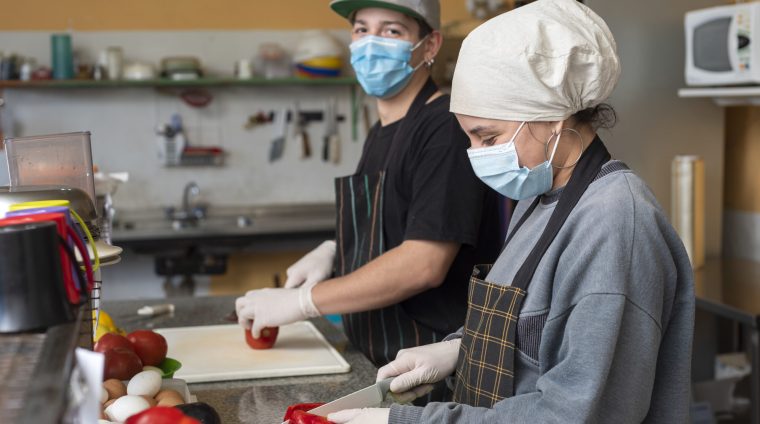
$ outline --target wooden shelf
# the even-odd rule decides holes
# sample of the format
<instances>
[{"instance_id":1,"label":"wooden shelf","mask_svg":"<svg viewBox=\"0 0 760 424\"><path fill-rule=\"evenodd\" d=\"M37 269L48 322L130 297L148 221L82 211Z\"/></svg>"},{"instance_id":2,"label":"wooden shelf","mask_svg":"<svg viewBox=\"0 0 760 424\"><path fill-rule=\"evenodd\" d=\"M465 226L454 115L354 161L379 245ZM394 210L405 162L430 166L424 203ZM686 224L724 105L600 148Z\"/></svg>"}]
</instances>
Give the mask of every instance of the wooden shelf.
<instances>
[{"instance_id":1,"label":"wooden shelf","mask_svg":"<svg viewBox=\"0 0 760 424\"><path fill-rule=\"evenodd\" d=\"M753 106L760 105L760 86L746 86L742 87L718 87L690 88L683 88L678 90L678 96L682 98L712 98L717 105L726 107L731 106L744 106L749 105Z\"/></svg>"},{"instance_id":2,"label":"wooden shelf","mask_svg":"<svg viewBox=\"0 0 760 424\"><path fill-rule=\"evenodd\" d=\"M339 86L351 86L356 84L356 79L352 77L326 78L316 78L312 79L295 77L272 79L261 78L239 79L227 77L209 77L192 80L180 80L162 79L140 80L61 80L19 81L0 81L0 89L43 89L110 88L151 87L174 87L183 88L228 86L232 87L241 86Z\"/></svg>"}]
</instances>

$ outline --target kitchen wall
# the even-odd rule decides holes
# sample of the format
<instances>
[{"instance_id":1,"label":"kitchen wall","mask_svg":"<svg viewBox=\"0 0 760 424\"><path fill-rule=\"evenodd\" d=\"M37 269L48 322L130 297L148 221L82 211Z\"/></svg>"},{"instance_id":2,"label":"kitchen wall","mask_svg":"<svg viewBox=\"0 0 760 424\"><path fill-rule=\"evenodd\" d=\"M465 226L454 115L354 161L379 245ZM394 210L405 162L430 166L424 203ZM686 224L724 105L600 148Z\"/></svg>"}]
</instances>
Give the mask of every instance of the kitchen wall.
<instances>
[{"instance_id":1,"label":"kitchen wall","mask_svg":"<svg viewBox=\"0 0 760 424\"><path fill-rule=\"evenodd\" d=\"M332 201L332 177L353 172L362 144L351 139L350 118L340 124L343 159L339 165L327 164L316 157L301 161L300 146L287 142L284 159L270 164L267 160L273 125L262 125L250 131L242 128L250 114L294 106L295 100L303 110L322 110L328 98L339 100L339 114L350 117L349 87L277 87L207 88L215 98L207 108L197 109L185 105L174 93L168 94L149 88L83 89L79 90L6 90L4 97L15 124L15 133L26 135L88 130L92 132L94 162L104 171L129 171L130 182L120 187L114 199L119 209L136 209L178 203L183 185L192 179L198 183L206 200L219 205ZM309 32L302 31L208 31L176 31L76 32L72 41L83 56L95 53L110 45L122 45L127 59L158 63L163 56L175 54L201 57L209 73L230 75L235 59L254 57L260 43L277 42L290 47ZM181 113L188 128L191 143L223 146L229 153L227 165L221 168L163 168L158 160L155 127L167 121L173 113ZM7 49L42 58L47 57L49 36L47 32L16 32L11 36L0 33L0 44ZM308 126L315 152L321 148L322 122ZM347 31L333 30L336 37L347 42Z\"/></svg>"},{"instance_id":2,"label":"kitchen wall","mask_svg":"<svg viewBox=\"0 0 760 424\"><path fill-rule=\"evenodd\" d=\"M726 109L726 170L725 184L724 251L726 257L760 261L760 187L758 183L760 179L760 138L760 107L735 107Z\"/></svg>"},{"instance_id":3,"label":"kitchen wall","mask_svg":"<svg viewBox=\"0 0 760 424\"><path fill-rule=\"evenodd\" d=\"M206 199L216 204L258 204L333 201L332 178L352 172L359 156L365 128L361 126L354 140L349 119L340 125L343 159L339 165L326 164L317 158L301 161L299 146L289 142L283 160L270 164L267 159L272 132L271 124L246 131L242 126L250 114L293 106L297 100L303 110L321 110L330 97L339 102L339 113L350 119L350 93L349 87L295 87L265 87L209 88L215 100L205 109L191 109L176 97L149 88L60 90L6 90L3 95L7 104L2 121L5 129L12 121L12 135L27 135L86 130L92 132L94 162L104 171L129 171L130 182L120 187L114 199L118 209L138 209L176 204L185 183L191 180L198 182ZM261 43L276 42L291 50L301 38L309 36L309 29L325 28L347 45L349 38L347 23L329 9L326 1L303 0L284 3L225 0L211 4L200 0L134 1L125 6L87 0L74 0L65 3L46 1L32 5L20 4L5 10L0 26L0 51L34 57L40 64L49 65L49 34L55 31L70 30L75 51L82 62L93 62L100 51L111 45L123 46L126 61L143 61L158 63L162 57L173 55L192 55L201 58L207 71L219 75L230 75L236 59L255 57ZM222 145L230 154L224 168L163 168L158 161L155 126L167 122L172 113L180 113L194 138L190 142ZM446 22L467 17L463 1L443 0L442 18ZM308 127L314 151L319 152L324 127L320 122ZM8 184L4 158L0 157L0 184Z\"/></svg>"},{"instance_id":4,"label":"kitchen wall","mask_svg":"<svg viewBox=\"0 0 760 424\"><path fill-rule=\"evenodd\" d=\"M249 0L219 0L212 2L205 0L133 0L123 3L89 0L69 0L65 1L41 0L33 3L19 2L3 9L3 18L0 22L0 31L49 30L72 29L82 31L139 30L232 29L284 29L327 28L340 29L345 28L345 21L328 8L329 0L297 0L279 1ZM442 21L447 22L468 17L464 0L440 0Z\"/></svg>"},{"instance_id":5,"label":"kitchen wall","mask_svg":"<svg viewBox=\"0 0 760 424\"><path fill-rule=\"evenodd\" d=\"M601 134L614 156L627 162L649 185L664 208L670 211L670 164L676 154L697 154L705 159L706 187L706 252L708 256L717 256L721 253L724 159L724 111L707 99L682 99L677 97L677 90L685 86L684 75L684 45L683 18L686 11L723 4L721 0L642 0L633 2L621 0L587 0L587 4L605 19L615 36L622 62L622 78L610 101L618 113L618 125L609 133Z\"/></svg>"},{"instance_id":6,"label":"kitchen wall","mask_svg":"<svg viewBox=\"0 0 760 424\"><path fill-rule=\"evenodd\" d=\"M190 178L196 179L212 201L254 203L331 200L330 178L349 171L359 151L359 143L350 143L347 125L342 126L346 160L336 168L314 160L301 162L292 147L283 161L270 166L265 160L270 132L264 127L248 133L240 128L244 118L250 113L290 103L287 94L297 94L308 108L319 104L321 95L341 96L341 112L347 112L348 94L337 88L241 88L212 90L218 99L206 111L189 111L175 99L144 89L61 92L6 92L8 103L15 104L18 133L28 134L76 129L93 130L95 160L107 170L131 170L134 183L121 188L116 200L133 207L178 201L181 185ZM619 123L611 132L602 134L615 156L628 162L649 184L666 211L670 205L670 162L676 154L697 154L705 158L707 178L707 255L720 254L723 193L723 111L708 100L678 99L676 90L684 85L682 17L687 10L721 4L720 0L668 1L587 0L587 4L605 18L615 34L623 62L623 77L611 101L619 113ZM0 50L32 52L45 63L48 53L48 30L73 27L75 44L87 47L91 54L112 43L125 45L128 58L156 60L166 54L183 53L200 55L206 63L228 71L235 59L255 55L257 44L269 38L290 43L302 35L302 28L340 28L344 23L326 10L325 2L309 0L288 3L287 9L279 2L221 2L211 13L202 1L132 2L124 11L82 0L70 2L65 11L51 1L47 7L19 5L0 26ZM221 135L221 143L231 151L230 166L221 170L160 169L155 154L153 127L175 111L183 111L189 124L195 123ZM449 20L465 17L462 0L443 0L444 19ZM269 28L273 26L297 30L240 30L235 28ZM335 29L335 36L346 37L345 29ZM320 136L320 129L315 125L311 136ZM190 27L211 28L203 31L181 29ZM106 28L131 31L98 31ZM159 26L173 31L155 31Z\"/></svg>"}]
</instances>

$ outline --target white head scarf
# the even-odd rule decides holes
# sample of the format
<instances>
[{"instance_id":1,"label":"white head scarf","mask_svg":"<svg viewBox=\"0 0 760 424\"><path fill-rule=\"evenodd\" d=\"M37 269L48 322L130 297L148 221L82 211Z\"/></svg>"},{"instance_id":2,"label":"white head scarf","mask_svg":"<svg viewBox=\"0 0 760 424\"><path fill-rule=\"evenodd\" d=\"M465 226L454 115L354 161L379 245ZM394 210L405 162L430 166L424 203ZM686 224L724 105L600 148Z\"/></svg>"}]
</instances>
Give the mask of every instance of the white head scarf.
<instances>
[{"instance_id":1,"label":"white head scarf","mask_svg":"<svg viewBox=\"0 0 760 424\"><path fill-rule=\"evenodd\" d=\"M561 121L581 110L598 105L611 94L619 78L621 70L615 40L605 22L587 7L574 0L539 0L493 18L473 30L465 39L460 51L453 79L450 110L455 113L490 119L517 121Z\"/></svg>"}]
</instances>

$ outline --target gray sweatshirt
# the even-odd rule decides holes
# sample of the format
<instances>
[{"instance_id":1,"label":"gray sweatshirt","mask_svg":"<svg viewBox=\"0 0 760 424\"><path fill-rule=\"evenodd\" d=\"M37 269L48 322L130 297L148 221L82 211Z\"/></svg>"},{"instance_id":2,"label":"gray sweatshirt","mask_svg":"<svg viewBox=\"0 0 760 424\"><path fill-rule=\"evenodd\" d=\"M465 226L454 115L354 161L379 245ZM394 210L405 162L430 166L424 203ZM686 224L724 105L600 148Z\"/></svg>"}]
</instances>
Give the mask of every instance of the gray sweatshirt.
<instances>
[{"instance_id":1,"label":"gray sweatshirt","mask_svg":"<svg viewBox=\"0 0 760 424\"><path fill-rule=\"evenodd\" d=\"M491 408L474 407L455 403L431 403L424 407L392 405L390 424L437 423L687 423L689 419L690 371L694 313L693 274L684 247L653 195L641 179L628 169L615 171L593 182L584 194L542 259L530 285L519 317L515 363L515 396L500 401ZM560 190L547 194L500 256L486 279L490 282L508 285L543 230L561 194ZM511 226L520 218L533 200L529 199L518 203Z\"/></svg>"}]
</instances>

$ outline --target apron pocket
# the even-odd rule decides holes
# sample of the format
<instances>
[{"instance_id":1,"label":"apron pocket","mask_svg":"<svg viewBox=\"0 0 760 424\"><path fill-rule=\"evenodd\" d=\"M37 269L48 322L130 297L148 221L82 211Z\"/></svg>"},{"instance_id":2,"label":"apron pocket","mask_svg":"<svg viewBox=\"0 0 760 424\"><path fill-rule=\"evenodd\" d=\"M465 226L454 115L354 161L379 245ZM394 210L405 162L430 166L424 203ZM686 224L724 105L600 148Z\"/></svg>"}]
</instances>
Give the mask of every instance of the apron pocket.
<instances>
[{"instance_id":1,"label":"apron pocket","mask_svg":"<svg viewBox=\"0 0 760 424\"><path fill-rule=\"evenodd\" d=\"M538 362L540 344L543 330L549 313L548 310L538 315L520 316L517 322L517 329L516 348L521 352L533 360Z\"/></svg>"}]
</instances>

